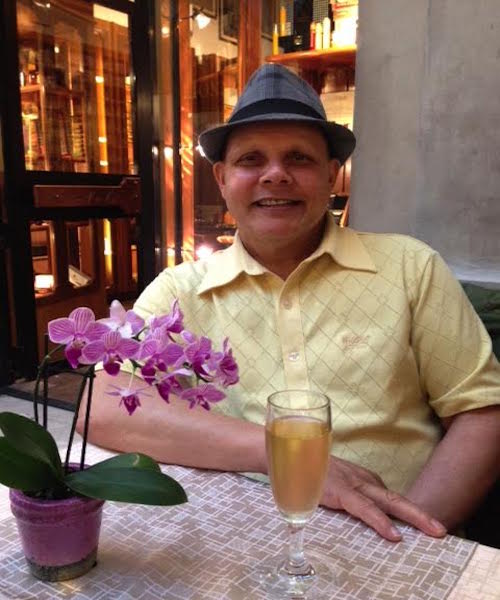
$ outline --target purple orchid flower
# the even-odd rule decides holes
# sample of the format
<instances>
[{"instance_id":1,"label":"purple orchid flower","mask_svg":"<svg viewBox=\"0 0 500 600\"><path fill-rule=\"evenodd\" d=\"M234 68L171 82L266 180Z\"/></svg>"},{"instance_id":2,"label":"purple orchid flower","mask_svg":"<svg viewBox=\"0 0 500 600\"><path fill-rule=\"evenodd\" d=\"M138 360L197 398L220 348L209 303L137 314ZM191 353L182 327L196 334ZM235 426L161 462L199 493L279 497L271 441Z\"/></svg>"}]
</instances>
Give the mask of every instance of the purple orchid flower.
<instances>
[{"instance_id":1,"label":"purple orchid flower","mask_svg":"<svg viewBox=\"0 0 500 600\"><path fill-rule=\"evenodd\" d=\"M125 338L130 338L134 336L142 330L144 326L144 320L132 310L126 310L118 300L113 300L110 306L110 318L99 319L98 322L103 323L109 327L112 331L117 331Z\"/></svg>"},{"instance_id":2,"label":"purple orchid flower","mask_svg":"<svg viewBox=\"0 0 500 600\"><path fill-rule=\"evenodd\" d=\"M166 403L170 402L169 396L172 392L177 395L181 395L183 389L178 380L177 376L181 375L186 376L190 376L193 374L187 369L178 369L164 376L161 380L157 382L156 386L159 394Z\"/></svg>"},{"instance_id":3,"label":"purple orchid flower","mask_svg":"<svg viewBox=\"0 0 500 600\"><path fill-rule=\"evenodd\" d=\"M229 346L229 339L225 338L223 345L223 351L213 353L210 360L210 368L213 373L215 380L224 387L235 384L239 381L238 367L236 362L232 355L232 350Z\"/></svg>"},{"instance_id":4,"label":"purple orchid flower","mask_svg":"<svg viewBox=\"0 0 500 600\"><path fill-rule=\"evenodd\" d=\"M203 384L197 387L184 390L181 394L181 398L189 402L189 408L193 408L197 405L202 406L205 410L210 410L210 403L215 403L220 401L226 397L224 393L211 384Z\"/></svg>"},{"instance_id":5,"label":"purple orchid flower","mask_svg":"<svg viewBox=\"0 0 500 600\"><path fill-rule=\"evenodd\" d=\"M209 372L205 369L205 364L209 362L212 354L212 343L210 339L203 336L198 339L191 332L183 331L182 336L189 344L184 351L185 359L190 363L192 368L196 375L200 376L201 378L210 377Z\"/></svg>"},{"instance_id":6,"label":"purple orchid flower","mask_svg":"<svg viewBox=\"0 0 500 600\"><path fill-rule=\"evenodd\" d=\"M170 365L181 365L184 361L184 350L182 346L174 342L171 342L165 326L155 330L140 344L140 348L136 359L146 361L141 369L141 373L146 381L151 384L154 382L157 369L165 373Z\"/></svg>"},{"instance_id":7,"label":"purple orchid flower","mask_svg":"<svg viewBox=\"0 0 500 600\"><path fill-rule=\"evenodd\" d=\"M155 331L156 329L165 327L168 332L173 333L181 333L183 330L183 314L179 307L177 298L172 304L171 311L169 314L158 317L153 317L150 321L149 326L150 324L151 331Z\"/></svg>"},{"instance_id":8,"label":"purple orchid flower","mask_svg":"<svg viewBox=\"0 0 500 600\"><path fill-rule=\"evenodd\" d=\"M109 328L104 324L95 321L95 316L92 310L86 307L81 307L72 311L67 318L60 318L50 321L48 325L48 331L50 340L55 343L62 344L66 344L65 355L72 368L77 368L79 363L83 348L88 344L98 339L109 331Z\"/></svg>"},{"instance_id":9,"label":"purple orchid flower","mask_svg":"<svg viewBox=\"0 0 500 600\"><path fill-rule=\"evenodd\" d=\"M120 370L120 366L124 359L129 358L134 358L139 351L140 345L136 340L123 338L118 331L109 331L100 339L88 343L82 350L80 361L85 364L94 364L102 360L105 371L110 375L117 375Z\"/></svg>"},{"instance_id":10,"label":"purple orchid flower","mask_svg":"<svg viewBox=\"0 0 500 600\"><path fill-rule=\"evenodd\" d=\"M151 396L143 391L149 388L141 388L133 390L129 388L121 388L114 385L108 386L115 389L117 391L105 392L109 395L114 396L119 396L120 398L119 406L123 405L126 409L130 417L134 412L141 404L139 394L150 397Z\"/></svg>"}]
</instances>

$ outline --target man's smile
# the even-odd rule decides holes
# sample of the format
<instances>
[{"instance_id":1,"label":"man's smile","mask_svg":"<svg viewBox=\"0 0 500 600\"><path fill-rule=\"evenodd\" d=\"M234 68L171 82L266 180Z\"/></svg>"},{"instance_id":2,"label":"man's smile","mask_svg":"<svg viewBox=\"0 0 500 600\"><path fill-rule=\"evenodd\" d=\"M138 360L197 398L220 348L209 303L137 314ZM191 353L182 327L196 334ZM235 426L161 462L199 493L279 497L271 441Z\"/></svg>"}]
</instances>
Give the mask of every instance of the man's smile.
<instances>
[{"instance_id":1,"label":"man's smile","mask_svg":"<svg viewBox=\"0 0 500 600\"><path fill-rule=\"evenodd\" d=\"M299 204L302 202L299 200L289 199L265 198L252 203L256 206L269 208L270 207L279 207L294 206Z\"/></svg>"}]
</instances>

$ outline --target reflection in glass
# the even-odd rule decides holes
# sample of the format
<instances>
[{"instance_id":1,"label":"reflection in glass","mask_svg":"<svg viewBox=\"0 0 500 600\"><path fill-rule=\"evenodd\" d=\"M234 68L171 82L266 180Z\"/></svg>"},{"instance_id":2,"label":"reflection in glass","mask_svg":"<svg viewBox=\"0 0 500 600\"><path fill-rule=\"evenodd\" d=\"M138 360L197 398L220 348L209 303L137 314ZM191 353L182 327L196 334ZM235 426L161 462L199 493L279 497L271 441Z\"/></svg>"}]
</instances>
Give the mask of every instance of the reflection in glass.
<instances>
[{"instance_id":1,"label":"reflection in glass","mask_svg":"<svg viewBox=\"0 0 500 600\"><path fill-rule=\"evenodd\" d=\"M34 222L30 224L31 246L35 292L37 297L50 294L61 295L74 295L76 289L83 291L91 287L99 290L110 301L115 298L128 299L137 296L138 271L137 256L138 233L135 218L89 219L65 222L59 221L48 221Z\"/></svg>"},{"instance_id":2,"label":"reflection in glass","mask_svg":"<svg viewBox=\"0 0 500 600\"><path fill-rule=\"evenodd\" d=\"M104 219L103 226L104 281L109 298L129 298L137 295L138 269L137 248L138 242L137 238L138 234L136 218L127 218L110 220Z\"/></svg>"},{"instance_id":3,"label":"reflection in glass","mask_svg":"<svg viewBox=\"0 0 500 600\"><path fill-rule=\"evenodd\" d=\"M31 240L31 246L35 291L37 295L51 293L54 288L54 281L53 262L51 248L51 238L53 234L50 223L44 222L35 223L31 224L30 230Z\"/></svg>"},{"instance_id":4,"label":"reflection in glass","mask_svg":"<svg viewBox=\"0 0 500 600\"><path fill-rule=\"evenodd\" d=\"M92 282L95 276L95 262L93 238L93 229L90 221L71 222L67 226L68 260L68 277L69 281L73 287L78 288L88 285Z\"/></svg>"},{"instance_id":5,"label":"reflection in glass","mask_svg":"<svg viewBox=\"0 0 500 600\"><path fill-rule=\"evenodd\" d=\"M223 5L217 20L213 20L212 24L202 31L194 27L190 40L190 47L195 56L193 72L194 111L193 126L193 141L206 128L227 119L236 103L239 91L238 72L239 26L239 14L237 3L228 2ZM228 212L213 177L211 166L202 155L201 148L195 148L193 155L193 175L194 235L195 259L202 258L214 251L227 247L232 243L235 230L235 221Z\"/></svg>"},{"instance_id":6,"label":"reflection in glass","mask_svg":"<svg viewBox=\"0 0 500 600\"><path fill-rule=\"evenodd\" d=\"M115 173L135 173L132 137L132 120L129 25L128 14L80 0L55 0L46 3L21 0L17 4L21 104L26 170Z\"/></svg>"}]
</instances>

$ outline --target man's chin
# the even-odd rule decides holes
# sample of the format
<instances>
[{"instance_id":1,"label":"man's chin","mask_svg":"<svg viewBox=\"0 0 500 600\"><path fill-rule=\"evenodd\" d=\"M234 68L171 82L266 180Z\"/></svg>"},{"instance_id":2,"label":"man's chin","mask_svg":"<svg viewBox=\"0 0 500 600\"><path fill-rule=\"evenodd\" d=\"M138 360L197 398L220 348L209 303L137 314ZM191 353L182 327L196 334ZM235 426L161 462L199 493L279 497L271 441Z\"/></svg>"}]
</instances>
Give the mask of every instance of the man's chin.
<instances>
[{"instance_id":1,"label":"man's chin","mask_svg":"<svg viewBox=\"0 0 500 600\"><path fill-rule=\"evenodd\" d=\"M284 244L285 243L289 242L298 237L298 229L295 225L295 227L269 227L261 228L257 231L254 234L256 240L274 241L278 244L281 240Z\"/></svg>"}]
</instances>

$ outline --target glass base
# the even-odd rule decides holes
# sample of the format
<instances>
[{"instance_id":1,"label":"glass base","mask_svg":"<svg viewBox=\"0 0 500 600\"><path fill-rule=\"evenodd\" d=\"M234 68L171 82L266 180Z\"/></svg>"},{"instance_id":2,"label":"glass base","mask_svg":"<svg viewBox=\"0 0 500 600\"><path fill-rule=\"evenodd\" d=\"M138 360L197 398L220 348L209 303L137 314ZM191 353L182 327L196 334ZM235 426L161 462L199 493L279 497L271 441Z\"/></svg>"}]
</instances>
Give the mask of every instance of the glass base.
<instances>
[{"instance_id":1,"label":"glass base","mask_svg":"<svg viewBox=\"0 0 500 600\"><path fill-rule=\"evenodd\" d=\"M315 569L309 564L299 571L287 568L287 561L280 564L277 568L263 568L257 569L255 574L261 586L275 598L306 598L306 594L311 591L316 582L317 578Z\"/></svg>"}]
</instances>

